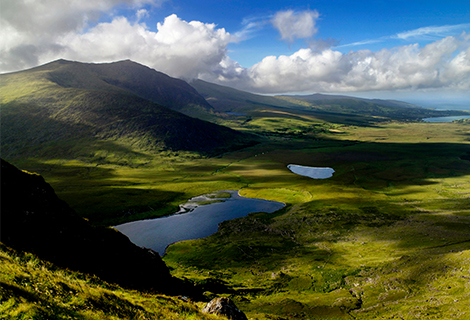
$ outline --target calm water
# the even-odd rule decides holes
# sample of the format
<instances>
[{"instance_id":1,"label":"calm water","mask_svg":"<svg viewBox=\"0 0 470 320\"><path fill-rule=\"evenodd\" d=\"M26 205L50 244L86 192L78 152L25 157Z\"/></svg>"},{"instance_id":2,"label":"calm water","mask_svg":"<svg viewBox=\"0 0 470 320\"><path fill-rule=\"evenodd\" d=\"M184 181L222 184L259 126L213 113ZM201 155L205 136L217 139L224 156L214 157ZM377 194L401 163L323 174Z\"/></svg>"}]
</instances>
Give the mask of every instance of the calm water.
<instances>
[{"instance_id":1,"label":"calm water","mask_svg":"<svg viewBox=\"0 0 470 320\"><path fill-rule=\"evenodd\" d=\"M119 225L114 227L115 228L130 238L133 243L140 246L150 248L163 255L167 246L178 241L202 238L210 235L214 233L218 230L218 224L224 221L246 216L250 213L257 212L264 212L271 213L284 207L283 203L258 199L245 198L238 195L238 191L222 191L230 194L231 198L218 198L203 196L195 197L181 207L180 211L190 210L186 213L180 213L161 218L146 220L136 221ZM199 205L198 202L205 201L212 201L215 200L222 201L209 204Z\"/></svg>"},{"instance_id":2,"label":"calm water","mask_svg":"<svg viewBox=\"0 0 470 320\"><path fill-rule=\"evenodd\" d=\"M333 174L335 171L334 169L327 167L313 167L290 164L287 167L290 171L296 174L309 177L313 179L327 179L333 176Z\"/></svg>"},{"instance_id":3,"label":"calm water","mask_svg":"<svg viewBox=\"0 0 470 320\"><path fill-rule=\"evenodd\" d=\"M464 119L469 119L470 117L470 116L451 116L447 117L442 117L424 118L423 121L425 122L436 123L451 122L455 120Z\"/></svg>"}]
</instances>

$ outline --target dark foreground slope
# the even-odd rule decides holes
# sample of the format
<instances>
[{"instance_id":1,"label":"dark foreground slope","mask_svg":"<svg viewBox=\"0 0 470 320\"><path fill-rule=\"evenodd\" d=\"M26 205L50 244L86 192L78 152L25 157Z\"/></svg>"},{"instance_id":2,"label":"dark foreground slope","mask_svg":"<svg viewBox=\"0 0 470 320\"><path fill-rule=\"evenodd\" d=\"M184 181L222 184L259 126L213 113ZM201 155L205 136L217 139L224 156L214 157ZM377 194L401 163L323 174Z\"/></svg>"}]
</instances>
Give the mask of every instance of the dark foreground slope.
<instances>
[{"instance_id":1,"label":"dark foreground slope","mask_svg":"<svg viewBox=\"0 0 470 320\"><path fill-rule=\"evenodd\" d=\"M0 249L0 318L11 320L36 319L83 319L92 320L115 319L124 319L194 320L225 319L201 313L202 306L189 301L184 301L177 297L125 289L113 284L107 283L94 276L90 276L68 269L62 269L29 253L18 252L3 245Z\"/></svg>"},{"instance_id":2,"label":"dark foreground slope","mask_svg":"<svg viewBox=\"0 0 470 320\"><path fill-rule=\"evenodd\" d=\"M149 249L139 247L130 242L129 239L114 229L90 226L87 221L80 217L64 202L58 198L50 185L46 183L41 176L22 171L1 159L1 190L2 194L1 211L1 241L8 246L20 250L35 253L41 258L52 262L60 266L96 275L107 281L114 282L126 287L157 291L167 293L187 293L181 282L171 277L168 269L157 253Z\"/></svg>"},{"instance_id":3,"label":"dark foreground slope","mask_svg":"<svg viewBox=\"0 0 470 320\"><path fill-rule=\"evenodd\" d=\"M164 150L179 151L187 151L210 154L241 147L247 144L247 136L236 131L201 120L189 117L154 102L158 101L176 109L190 107L200 101L200 108L209 108L206 102L188 85L145 67L129 61L103 65L85 64L60 60L46 65L28 70L0 76L2 155L9 159L15 159L33 156L54 157L92 157L96 150L106 148L110 151L118 146L127 150L156 152Z\"/></svg>"}]
</instances>

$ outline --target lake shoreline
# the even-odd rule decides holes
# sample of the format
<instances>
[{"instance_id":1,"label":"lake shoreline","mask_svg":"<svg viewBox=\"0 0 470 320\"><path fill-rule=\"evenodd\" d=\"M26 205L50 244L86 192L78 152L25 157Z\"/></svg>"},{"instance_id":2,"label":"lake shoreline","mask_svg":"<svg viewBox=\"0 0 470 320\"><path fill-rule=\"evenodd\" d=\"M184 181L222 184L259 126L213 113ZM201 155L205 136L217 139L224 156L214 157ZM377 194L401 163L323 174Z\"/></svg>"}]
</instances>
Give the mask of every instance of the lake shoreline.
<instances>
[{"instance_id":1,"label":"lake shoreline","mask_svg":"<svg viewBox=\"0 0 470 320\"><path fill-rule=\"evenodd\" d=\"M285 207L286 203L261 199L244 197L240 195L240 190L224 190L198 196L192 198L180 207L184 207L190 204L190 210L185 212L180 211L168 216L151 219L139 220L118 225L113 227L128 237L134 243L139 246L149 248L157 252L162 256L164 255L168 246L174 243L186 240L200 239L211 235L217 232L221 222L248 216L250 213L259 212L263 212L272 213ZM223 193L230 193L230 198L219 198L214 196ZM196 203L199 201L203 202L209 200L214 202L203 204Z\"/></svg>"}]
</instances>

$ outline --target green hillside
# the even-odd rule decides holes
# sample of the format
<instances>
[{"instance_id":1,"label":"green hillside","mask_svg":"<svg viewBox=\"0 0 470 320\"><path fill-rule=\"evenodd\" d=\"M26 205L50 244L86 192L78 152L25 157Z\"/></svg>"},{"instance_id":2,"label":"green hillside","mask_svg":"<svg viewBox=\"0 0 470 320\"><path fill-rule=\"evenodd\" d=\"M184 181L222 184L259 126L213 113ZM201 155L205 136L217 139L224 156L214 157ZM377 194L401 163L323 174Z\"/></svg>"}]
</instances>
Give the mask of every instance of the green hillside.
<instances>
[{"instance_id":1,"label":"green hillside","mask_svg":"<svg viewBox=\"0 0 470 320\"><path fill-rule=\"evenodd\" d=\"M209 110L210 106L191 87L181 80L173 79L148 68L129 61L100 65L78 63L60 60L37 68L0 76L2 155L9 159L22 159L30 157L40 157L49 158L64 157L70 159L79 157L92 159L101 158L103 153L117 153L176 151L188 151L203 154L213 154L246 145L247 137L230 129L189 117L155 103L157 101L176 109L194 110L199 109Z\"/></svg>"},{"instance_id":2,"label":"green hillside","mask_svg":"<svg viewBox=\"0 0 470 320\"><path fill-rule=\"evenodd\" d=\"M201 80L195 80L190 83L217 111L224 112L237 112L235 113L251 112L263 107L277 108L276 107L286 108L297 105L276 98L271 96L267 96L259 95L211 83Z\"/></svg>"},{"instance_id":3,"label":"green hillside","mask_svg":"<svg viewBox=\"0 0 470 320\"><path fill-rule=\"evenodd\" d=\"M437 111L420 107L400 101L392 100L366 99L347 96L318 94L308 95L296 95L266 96L254 94L200 80L196 80L190 83L216 110L227 113L228 121L235 117L249 121L259 118L266 118L267 112L279 119L285 118L285 112L300 117L306 116L329 122L356 124L374 123L380 121L398 120L403 121L415 121L423 118L456 115L465 115L469 113L458 111Z\"/></svg>"},{"instance_id":4,"label":"green hillside","mask_svg":"<svg viewBox=\"0 0 470 320\"><path fill-rule=\"evenodd\" d=\"M149 148L145 139L128 132L146 132L141 124L129 118L142 104L123 113L111 107L105 114L87 104L79 106L79 93L94 101L111 98L116 103L144 99L124 88L97 81L110 89L93 90L62 87L37 75L48 74L51 65L9 80L2 107L2 157L20 168L41 174L62 200L94 226L106 226L173 213L191 197L222 190L239 190L239 195L283 202L287 206L272 214L258 213L219 224L218 232L206 238L174 243L162 258L174 278L203 286L203 300L227 295L252 319L268 320L302 319L468 319L470 315L469 271L470 251L470 122L462 120L449 123L425 123L418 119L425 116L450 114L389 101L364 101L331 97L309 101L294 97L264 97L202 82L193 85L215 108L213 121L258 137L258 143L229 149L210 158L193 151L163 147ZM167 301L167 305L178 316L198 319L200 312L177 299L125 290L97 279L79 283L56 276L62 282L43 286L48 280L38 280L34 287L28 273L36 273L36 266L50 275L47 270L64 272L45 265L34 257L4 250L1 268L7 294L1 306L11 314L20 315L40 304L63 307L64 314L70 315L70 308L86 309L97 314L95 318L125 319L137 309L141 318L158 315L149 299ZM330 179L313 179L295 174L286 169L289 164L333 168L336 172ZM17 128L8 135L3 135L4 107L10 120ZM59 285L70 289L78 298L70 298L59 289ZM204 134L214 125L205 122L197 133ZM51 126L61 138L58 144L47 130ZM44 300L37 300L36 291L46 287ZM93 293L93 298L83 294L78 285ZM149 112L153 115L154 104L145 99ZM28 112L14 113L16 105ZM126 130L112 123L127 123ZM181 147L191 138L183 135ZM45 107L45 101L52 101L53 108ZM56 301L48 292L58 292Z\"/></svg>"},{"instance_id":5,"label":"green hillside","mask_svg":"<svg viewBox=\"0 0 470 320\"><path fill-rule=\"evenodd\" d=\"M23 319L81 319L92 320L138 319L187 320L213 320L226 318L203 314L201 311L203 303L186 302L176 297L125 289L117 285L103 281L95 276L85 274L61 268L40 259L34 254L19 252L2 245L0 252L0 319L18 320Z\"/></svg>"},{"instance_id":6,"label":"green hillside","mask_svg":"<svg viewBox=\"0 0 470 320\"><path fill-rule=\"evenodd\" d=\"M116 90L117 87L133 93L143 98L158 104L194 117L209 117L213 112L212 108L197 91L186 82L182 80L174 78L150 68L128 60L118 62L103 64L86 64L62 60L55 62L63 65L59 68L55 68L49 75L49 79L64 87L68 87L88 89L93 89Z\"/></svg>"}]
</instances>

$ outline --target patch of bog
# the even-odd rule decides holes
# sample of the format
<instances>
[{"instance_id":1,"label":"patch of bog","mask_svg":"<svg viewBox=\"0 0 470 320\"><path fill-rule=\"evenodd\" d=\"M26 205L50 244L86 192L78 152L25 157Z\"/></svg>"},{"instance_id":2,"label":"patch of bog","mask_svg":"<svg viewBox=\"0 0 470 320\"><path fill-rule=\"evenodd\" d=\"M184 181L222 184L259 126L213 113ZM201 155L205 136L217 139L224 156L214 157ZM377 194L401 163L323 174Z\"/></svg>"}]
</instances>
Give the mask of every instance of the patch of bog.
<instances>
[{"instance_id":1,"label":"patch of bog","mask_svg":"<svg viewBox=\"0 0 470 320\"><path fill-rule=\"evenodd\" d=\"M332 177L334 172L335 172L334 169L327 167L313 167L290 164L286 166L290 171L296 174L309 177L315 179L326 179Z\"/></svg>"},{"instance_id":2,"label":"patch of bog","mask_svg":"<svg viewBox=\"0 0 470 320\"><path fill-rule=\"evenodd\" d=\"M250 213L259 212L264 212L271 213L285 207L284 203L260 199L256 199L241 197L237 191L231 190L227 191L221 191L210 194L199 196L191 199L185 204L180 206L180 210L176 213L170 216L154 219L135 221L113 227L126 235L136 245L152 249L163 255L168 245L180 241L206 237L216 232L219 224L224 221L246 216Z\"/></svg>"}]
</instances>

